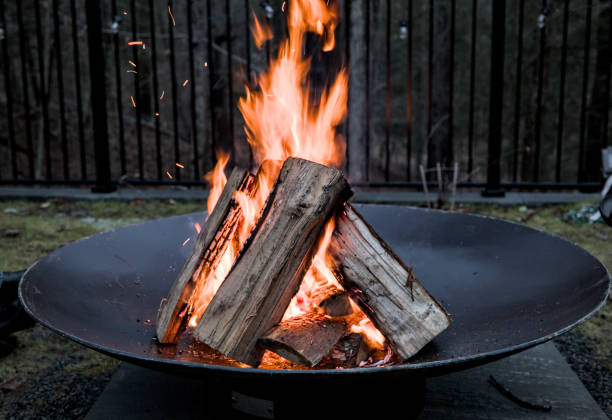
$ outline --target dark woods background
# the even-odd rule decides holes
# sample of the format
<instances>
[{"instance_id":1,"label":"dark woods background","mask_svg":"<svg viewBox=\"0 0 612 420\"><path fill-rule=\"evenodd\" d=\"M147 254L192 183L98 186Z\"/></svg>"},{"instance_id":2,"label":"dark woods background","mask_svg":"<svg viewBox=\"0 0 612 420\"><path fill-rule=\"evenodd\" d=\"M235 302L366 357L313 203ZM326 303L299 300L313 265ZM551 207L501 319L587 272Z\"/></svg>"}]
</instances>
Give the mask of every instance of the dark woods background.
<instances>
[{"instance_id":1,"label":"dark woods background","mask_svg":"<svg viewBox=\"0 0 612 420\"><path fill-rule=\"evenodd\" d=\"M610 139L610 70L612 54L612 0L495 0L505 4L504 25L493 27L493 0L337 0L340 16L335 53L321 54L317 37L310 37L306 48L313 53L313 83L318 87L345 62L351 68L349 116L339 131L348 141L347 169L354 183L418 185L418 164L429 167L459 163L460 180L473 187L486 180L489 158L492 52L498 51L503 59L502 119L493 140L501 143L501 180L509 186L546 187L601 181L600 150ZM105 80L94 80L105 87L111 179L125 183L200 182L204 173L214 165L216 148L232 151L236 164L251 165L237 103L248 80L264 69L286 30L280 1L231 0L213 1L103 0L100 4ZM3 183L52 182L93 182L96 177L96 155L93 141L88 27L85 0L0 0L0 179ZM257 51L247 30L252 11L272 25L276 38ZM172 25L167 6L171 7L177 26ZM143 41L146 47L127 45L131 41Z\"/></svg>"}]
</instances>

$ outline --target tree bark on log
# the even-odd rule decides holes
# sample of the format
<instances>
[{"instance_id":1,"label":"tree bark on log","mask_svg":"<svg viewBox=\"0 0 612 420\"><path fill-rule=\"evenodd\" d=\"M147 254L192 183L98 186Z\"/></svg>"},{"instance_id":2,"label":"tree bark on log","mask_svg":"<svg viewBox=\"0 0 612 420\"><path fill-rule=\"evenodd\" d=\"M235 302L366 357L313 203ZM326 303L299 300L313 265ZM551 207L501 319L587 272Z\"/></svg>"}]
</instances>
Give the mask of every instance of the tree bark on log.
<instances>
[{"instance_id":1,"label":"tree bark on log","mask_svg":"<svg viewBox=\"0 0 612 420\"><path fill-rule=\"evenodd\" d=\"M450 324L450 316L416 279L412 273L365 221L359 213L350 205L346 205L336 218L336 227L328 250L334 262L339 281L347 291L351 292L355 300L380 331L384 334L393 350L404 360L409 358L415 354Z\"/></svg>"},{"instance_id":2,"label":"tree bark on log","mask_svg":"<svg viewBox=\"0 0 612 420\"><path fill-rule=\"evenodd\" d=\"M186 310L196 284L193 276L200 267L207 253L213 244L219 232L223 232L224 226L228 221L230 212L235 205L233 195L236 190L246 191L251 188L254 178L243 169L235 168L232 172L215 207L198 235L191 253L174 283L158 315L156 329L158 340L162 343L172 343L176 342L188 322Z\"/></svg>"},{"instance_id":3,"label":"tree bark on log","mask_svg":"<svg viewBox=\"0 0 612 420\"><path fill-rule=\"evenodd\" d=\"M340 367L345 368L351 368L359 366L359 363L368 359L369 354L369 350L367 345L361 334L357 333L351 333L341 339L335 344L331 350L321 361L316 368L333 369Z\"/></svg>"},{"instance_id":4,"label":"tree bark on log","mask_svg":"<svg viewBox=\"0 0 612 420\"><path fill-rule=\"evenodd\" d=\"M194 332L194 337L231 358L255 366L259 363L263 352L256 345L259 338L274 325L280 322L308 267L326 221L333 216L334 212L350 195L350 188L340 171L302 159L290 158L284 164L275 185L258 222L225 280L210 303Z\"/></svg>"},{"instance_id":5,"label":"tree bark on log","mask_svg":"<svg viewBox=\"0 0 612 420\"><path fill-rule=\"evenodd\" d=\"M343 321L333 320L321 314L311 313L286 320L271 329L260 338L261 346L293 362L312 367L318 364L332 349L345 334L347 326Z\"/></svg>"}]
</instances>

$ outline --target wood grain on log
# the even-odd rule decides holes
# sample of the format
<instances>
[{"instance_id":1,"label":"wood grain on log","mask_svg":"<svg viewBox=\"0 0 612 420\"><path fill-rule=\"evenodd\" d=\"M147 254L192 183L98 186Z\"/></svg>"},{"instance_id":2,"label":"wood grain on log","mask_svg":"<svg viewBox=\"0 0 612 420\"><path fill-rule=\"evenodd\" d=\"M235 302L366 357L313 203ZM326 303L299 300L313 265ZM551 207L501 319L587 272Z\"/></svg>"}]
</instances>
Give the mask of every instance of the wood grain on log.
<instances>
[{"instance_id":1,"label":"wood grain on log","mask_svg":"<svg viewBox=\"0 0 612 420\"><path fill-rule=\"evenodd\" d=\"M351 292L358 291L354 296L355 300L385 337L394 351L404 360L410 358L442 331L447 328L451 321L449 315L416 279L412 273L375 232L352 206L346 205L343 210L339 211L336 220L336 227L328 250L334 262L334 269L338 274L338 279L345 289Z\"/></svg>"},{"instance_id":2,"label":"wood grain on log","mask_svg":"<svg viewBox=\"0 0 612 420\"><path fill-rule=\"evenodd\" d=\"M188 321L186 311L194 289L196 285L194 275L201 266L204 257L211 247L219 233L222 229L234 204L233 195L236 190L246 191L252 183L253 177L244 170L236 167L232 172L220 196L214 209L208 218L198 235L191 253L171 288L167 298L158 314L156 329L158 340L162 343L175 343L184 329Z\"/></svg>"},{"instance_id":3,"label":"wood grain on log","mask_svg":"<svg viewBox=\"0 0 612 420\"><path fill-rule=\"evenodd\" d=\"M285 320L271 329L260 338L261 346L293 362L312 367L318 364L330 351L345 333L347 326L343 321L333 320L321 314L310 313Z\"/></svg>"},{"instance_id":4,"label":"wood grain on log","mask_svg":"<svg viewBox=\"0 0 612 420\"><path fill-rule=\"evenodd\" d=\"M194 332L196 338L227 356L250 365L258 365L262 352L256 346L258 338L280 321L292 297L297 291L311 260L326 221L333 215L335 211L350 195L350 189L341 172L335 169L301 159L289 158L284 163L272 192L257 224L230 272L210 303Z\"/></svg>"}]
</instances>

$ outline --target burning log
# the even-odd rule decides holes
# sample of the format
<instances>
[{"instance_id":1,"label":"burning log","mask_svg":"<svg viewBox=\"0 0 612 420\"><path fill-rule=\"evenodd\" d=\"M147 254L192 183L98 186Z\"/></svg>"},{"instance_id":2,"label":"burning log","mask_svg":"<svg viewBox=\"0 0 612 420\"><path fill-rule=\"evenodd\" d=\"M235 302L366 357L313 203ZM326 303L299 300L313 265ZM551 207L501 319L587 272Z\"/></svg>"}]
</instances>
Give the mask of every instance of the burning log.
<instances>
[{"instance_id":1,"label":"burning log","mask_svg":"<svg viewBox=\"0 0 612 420\"><path fill-rule=\"evenodd\" d=\"M261 337L260 342L261 346L293 362L312 367L318 364L331 350L345 333L347 326L343 321L331 319L321 314L310 313L283 321L278 325L274 327Z\"/></svg>"},{"instance_id":2,"label":"burning log","mask_svg":"<svg viewBox=\"0 0 612 420\"><path fill-rule=\"evenodd\" d=\"M218 247L222 246L223 232L228 230L228 224L235 223L235 218L230 217L231 210L236 208L233 197L235 191L247 191L251 189L253 184L253 177L243 169L235 168L232 172L218 200L216 205L196 239L193 249L172 287L165 303L158 314L156 331L158 339L161 343L175 343L188 323L187 311L197 280L194 276L198 269L203 270L211 268L205 266L207 260L212 265L212 259L206 256L212 252L219 251Z\"/></svg>"},{"instance_id":3,"label":"burning log","mask_svg":"<svg viewBox=\"0 0 612 420\"><path fill-rule=\"evenodd\" d=\"M284 163L273 190L251 235L224 281L207 308L194 331L194 337L229 357L251 365L258 365L263 351L256 346L257 340L273 326L280 322L310 263L317 243L325 224L335 211L350 195L350 188L340 171L302 159L289 158Z\"/></svg>"},{"instance_id":4,"label":"burning log","mask_svg":"<svg viewBox=\"0 0 612 420\"><path fill-rule=\"evenodd\" d=\"M318 304L325 314L334 317L339 317L346 316L352 313L353 311L350 301L350 297L348 293L341 291L337 291L324 299Z\"/></svg>"},{"instance_id":5,"label":"burning log","mask_svg":"<svg viewBox=\"0 0 612 420\"><path fill-rule=\"evenodd\" d=\"M339 281L345 289L352 292L356 302L388 340L392 349L404 360L409 358L415 354L450 324L450 317L440 305L415 278L412 270L405 266L389 247L365 221L359 213L350 205L346 205L343 211L338 212L335 230L328 250L334 262Z\"/></svg>"},{"instance_id":6,"label":"burning log","mask_svg":"<svg viewBox=\"0 0 612 420\"><path fill-rule=\"evenodd\" d=\"M357 333L351 333L338 341L331 350L321 361L316 367L326 369L342 367L343 368L350 368L359 366L360 363L368 359L369 354L369 350L367 345L361 334Z\"/></svg>"}]
</instances>

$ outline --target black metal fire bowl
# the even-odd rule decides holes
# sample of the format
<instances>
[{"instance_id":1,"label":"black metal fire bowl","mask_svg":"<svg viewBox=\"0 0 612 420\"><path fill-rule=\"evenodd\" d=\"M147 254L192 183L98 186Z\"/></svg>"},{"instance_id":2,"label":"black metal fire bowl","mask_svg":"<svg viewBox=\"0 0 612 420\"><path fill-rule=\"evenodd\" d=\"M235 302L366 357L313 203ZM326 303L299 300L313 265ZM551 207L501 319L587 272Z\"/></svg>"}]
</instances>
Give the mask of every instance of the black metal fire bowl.
<instances>
[{"instance_id":1,"label":"black metal fire bowl","mask_svg":"<svg viewBox=\"0 0 612 420\"><path fill-rule=\"evenodd\" d=\"M407 363L388 367L312 371L251 369L214 364L215 358L210 353L157 346L154 324L161 299L165 297L190 251L193 240L182 246L186 238L196 236L192 223L204 221L203 213L162 219L110 231L74 242L50 254L29 268L20 285L20 299L30 315L49 328L84 345L129 362L175 373L215 379L280 386L288 381L320 379L325 383L351 383L357 378L368 381L374 379L415 379L470 367L504 357L544 342L575 327L596 312L605 302L609 289L610 277L605 267L588 252L566 240L520 225L480 216L395 206L357 205L358 210L406 263L413 265L417 277L450 313L454 321L451 326Z\"/></svg>"}]
</instances>

